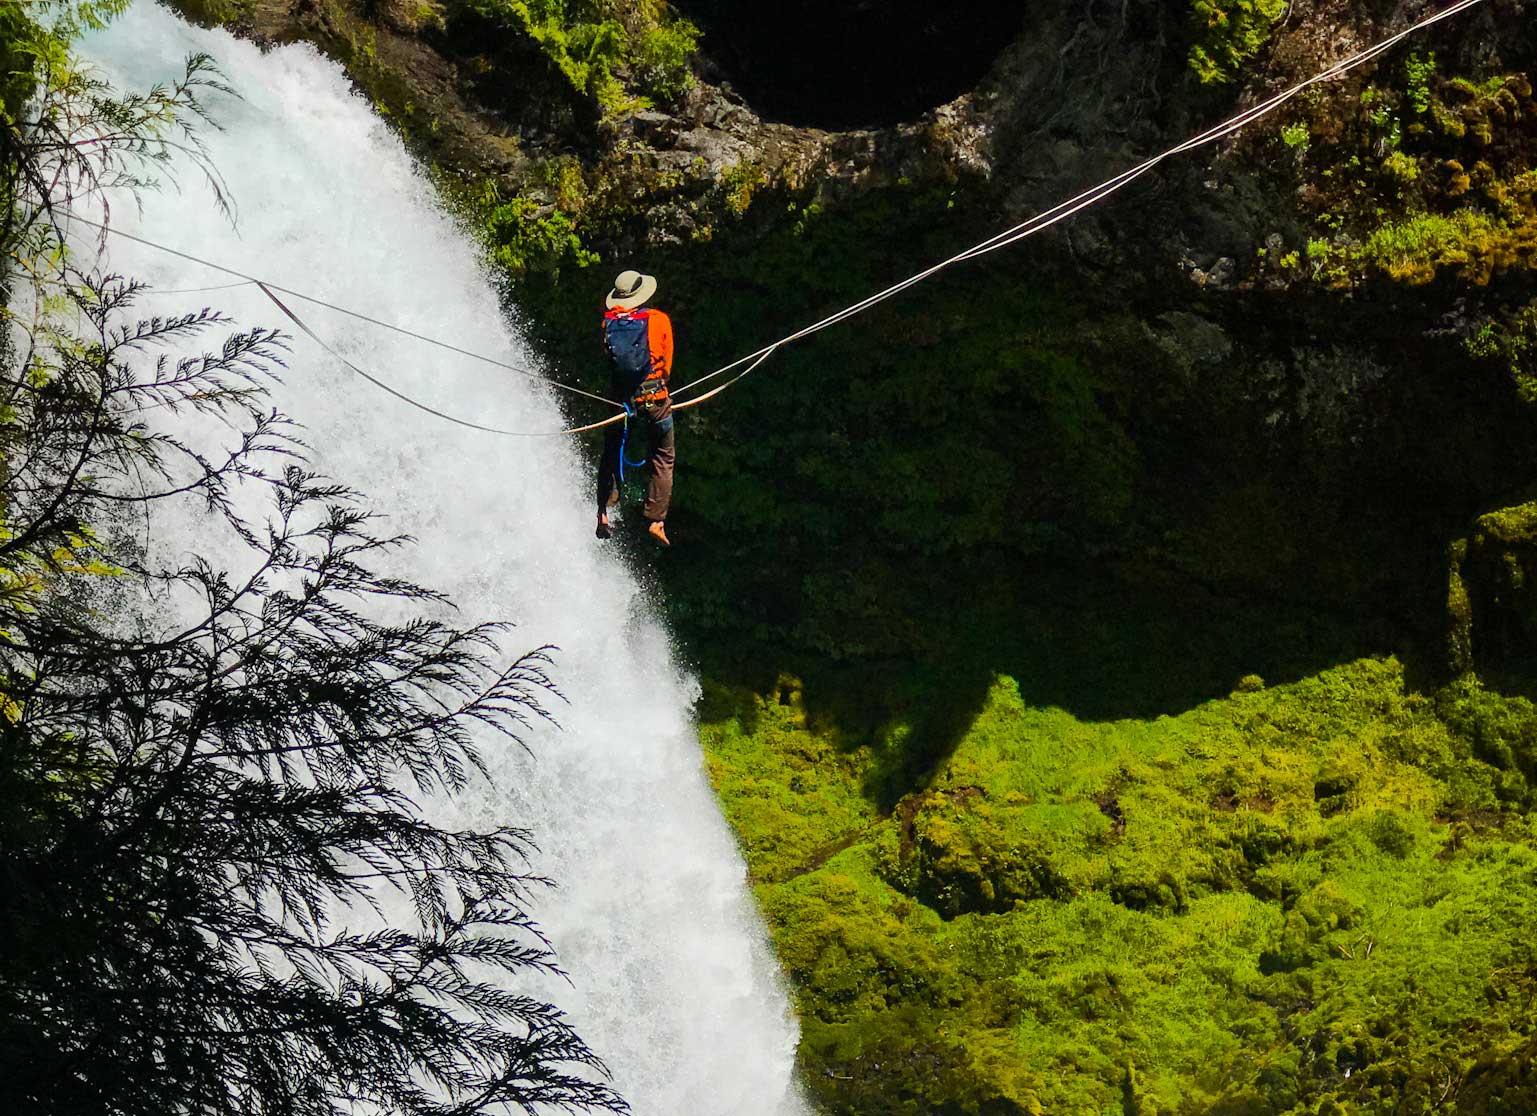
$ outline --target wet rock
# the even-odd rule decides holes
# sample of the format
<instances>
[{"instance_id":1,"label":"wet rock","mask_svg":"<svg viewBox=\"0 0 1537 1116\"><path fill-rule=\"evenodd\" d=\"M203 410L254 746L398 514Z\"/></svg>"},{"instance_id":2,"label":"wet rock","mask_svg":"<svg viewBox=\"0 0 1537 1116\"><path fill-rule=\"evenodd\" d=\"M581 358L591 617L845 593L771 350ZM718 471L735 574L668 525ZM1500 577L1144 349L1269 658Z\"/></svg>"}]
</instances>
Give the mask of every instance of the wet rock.
<instances>
[{"instance_id":1,"label":"wet rock","mask_svg":"<svg viewBox=\"0 0 1537 1116\"><path fill-rule=\"evenodd\" d=\"M1201 368L1220 365L1230 357L1234 349L1233 341L1222 327L1208 319L1187 311L1172 311L1161 315L1155 320L1151 334L1153 343L1169 357L1171 364L1182 372L1187 383L1195 383Z\"/></svg>"},{"instance_id":2,"label":"wet rock","mask_svg":"<svg viewBox=\"0 0 1537 1116\"><path fill-rule=\"evenodd\" d=\"M676 140L678 149L698 157L702 162L697 166L700 173L713 179L729 168L752 156L755 152L749 143L730 134L704 128L696 128L680 135Z\"/></svg>"},{"instance_id":3,"label":"wet rock","mask_svg":"<svg viewBox=\"0 0 1537 1116\"><path fill-rule=\"evenodd\" d=\"M1537 652L1537 501L1531 501L1483 514L1475 522L1469 536L1452 547L1447 617L1455 639L1449 657L1464 670L1474 664L1529 656Z\"/></svg>"},{"instance_id":4,"label":"wet rock","mask_svg":"<svg viewBox=\"0 0 1537 1116\"><path fill-rule=\"evenodd\" d=\"M647 210L646 217L649 243L656 245L679 244L691 240L699 227L693 215L684 205L673 203L653 207Z\"/></svg>"},{"instance_id":5,"label":"wet rock","mask_svg":"<svg viewBox=\"0 0 1537 1116\"><path fill-rule=\"evenodd\" d=\"M1208 275L1207 285L1217 289L1229 289L1233 286L1237 271L1236 261L1229 257L1222 257L1216 262Z\"/></svg>"},{"instance_id":6,"label":"wet rock","mask_svg":"<svg viewBox=\"0 0 1537 1116\"><path fill-rule=\"evenodd\" d=\"M669 142L675 134L676 119L668 114L652 111L645 111L636 114L629 118L629 123L632 133L639 138L652 142Z\"/></svg>"}]
</instances>

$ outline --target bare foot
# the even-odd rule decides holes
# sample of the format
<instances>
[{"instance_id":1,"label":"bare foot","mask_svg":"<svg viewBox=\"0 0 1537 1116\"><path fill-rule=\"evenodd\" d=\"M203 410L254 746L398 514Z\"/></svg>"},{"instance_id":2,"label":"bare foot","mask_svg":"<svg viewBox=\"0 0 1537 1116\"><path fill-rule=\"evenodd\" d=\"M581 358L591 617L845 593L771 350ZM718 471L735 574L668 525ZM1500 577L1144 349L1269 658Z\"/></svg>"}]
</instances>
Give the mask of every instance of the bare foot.
<instances>
[{"instance_id":1,"label":"bare foot","mask_svg":"<svg viewBox=\"0 0 1537 1116\"><path fill-rule=\"evenodd\" d=\"M606 514L599 513L595 534L598 539L608 539L611 535L611 531L608 519Z\"/></svg>"},{"instance_id":2,"label":"bare foot","mask_svg":"<svg viewBox=\"0 0 1537 1116\"><path fill-rule=\"evenodd\" d=\"M662 546L670 546L670 542L665 531L665 527L663 521L651 521L648 526L648 534Z\"/></svg>"}]
</instances>

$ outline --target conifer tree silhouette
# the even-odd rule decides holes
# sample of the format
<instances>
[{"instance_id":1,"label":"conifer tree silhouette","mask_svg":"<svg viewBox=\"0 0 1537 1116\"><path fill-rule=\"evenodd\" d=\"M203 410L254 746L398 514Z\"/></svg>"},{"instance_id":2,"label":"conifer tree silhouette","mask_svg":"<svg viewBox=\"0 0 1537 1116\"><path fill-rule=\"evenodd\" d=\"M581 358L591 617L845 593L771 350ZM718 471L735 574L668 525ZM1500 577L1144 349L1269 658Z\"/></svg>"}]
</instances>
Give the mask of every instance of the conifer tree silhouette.
<instances>
[{"instance_id":1,"label":"conifer tree silhouette","mask_svg":"<svg viewBox=\"0 0 1537 1116\"><path fill-rule=\"evenodd\" d=\"M265 403L264 385L283 366L283 338L266 329L238 331L217 310L135 319L134 282L77 268L62 229L70 211L144 184L143 172L178 151L199 154L200 94L218 82L207 59L192 59L184 80L146 94L122 96L70 64L59 30L16 24L37 39L32 102L4 113L0 286L11 344L0 353L0 1112L468 1116L471 1112L624 1110L602 1066L555 1006L519 988L521 975L560 973L529 911L530 895L547 884L528 867L529 832L511 826L480 833L434 825L417 803L425 794L451 794L484 771L481 748L519 746L554 691L549 647L508 658L500 628L449 625L441 596L380 572L380 561L409 540L382 533L361 497L306 466L301 430ZM134 541L158 505L198 503L210 531L231 531L249 558L236 571L197 557L171 569ZM405 925L382 917L390 891L410 898ZM211 451L208 438L177 434L201 425L235 433ZM216 350L170 355L225 333Z\"/></svg>"}]
</instances>

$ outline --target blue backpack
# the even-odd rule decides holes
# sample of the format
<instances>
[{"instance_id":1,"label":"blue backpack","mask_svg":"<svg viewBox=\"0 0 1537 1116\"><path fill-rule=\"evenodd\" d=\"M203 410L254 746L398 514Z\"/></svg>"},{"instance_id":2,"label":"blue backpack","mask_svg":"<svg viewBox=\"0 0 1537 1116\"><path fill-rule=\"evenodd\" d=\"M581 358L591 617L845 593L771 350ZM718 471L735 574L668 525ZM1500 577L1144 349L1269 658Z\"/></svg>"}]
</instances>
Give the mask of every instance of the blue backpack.
<instances>
[{"instance_id":1,"label":"blue backpack","mask_svg":"<svg viewBox=\"0 0 1537 1116\"><path fill-rule=\"evenodd\" d=\"M606 316L604 320L604 342L612 360L615 372L625 393L632 396L652 370L648 325L644 311L638 314L621 316Z\"/></svg>"}]
</instances>

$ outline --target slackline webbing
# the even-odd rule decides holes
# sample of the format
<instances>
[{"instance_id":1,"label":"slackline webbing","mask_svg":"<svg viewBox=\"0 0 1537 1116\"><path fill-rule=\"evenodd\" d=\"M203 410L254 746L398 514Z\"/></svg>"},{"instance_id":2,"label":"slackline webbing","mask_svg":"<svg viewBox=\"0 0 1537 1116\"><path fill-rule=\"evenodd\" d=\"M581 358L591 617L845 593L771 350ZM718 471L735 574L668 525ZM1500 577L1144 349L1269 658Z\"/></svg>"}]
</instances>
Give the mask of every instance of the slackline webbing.
<instances>
[{"instance_id":1,"label":"slackline webbing","mask_svg":"<svg viewBox=\"0 0 1537 1116\"><path fill-rule=\"evenodd\" d=\"M81 216L71 215L72 219L112 235L128 239L254 284L303 332L331 356L375 386L407 404L443 420L486 433L523 437L547 437L586 433L625 420L622 404L545 377L531 370L445 342L298 291L256 277ZM430 407L394 388L338 353L274 293L281 293L548 384L556 388L620 409L618 413L600 421L553 431L517 431L483 425ZM674 411L696 406L716 396L754 371L779 349L857 315L956 264L996 251L1048 229L1120 190L1170 158L1216 142L1263 117L1311 87L1336 78L1372 60L1414 34L1457 15L1485 0L1459 0L1444 9L1424 18L1404 30L1333 65L1310 78L1088 190L808 326L679 387L672 392L674 400L718 377L737 373L701 396L674 403Z\"/></svg>"}]
</instances>

